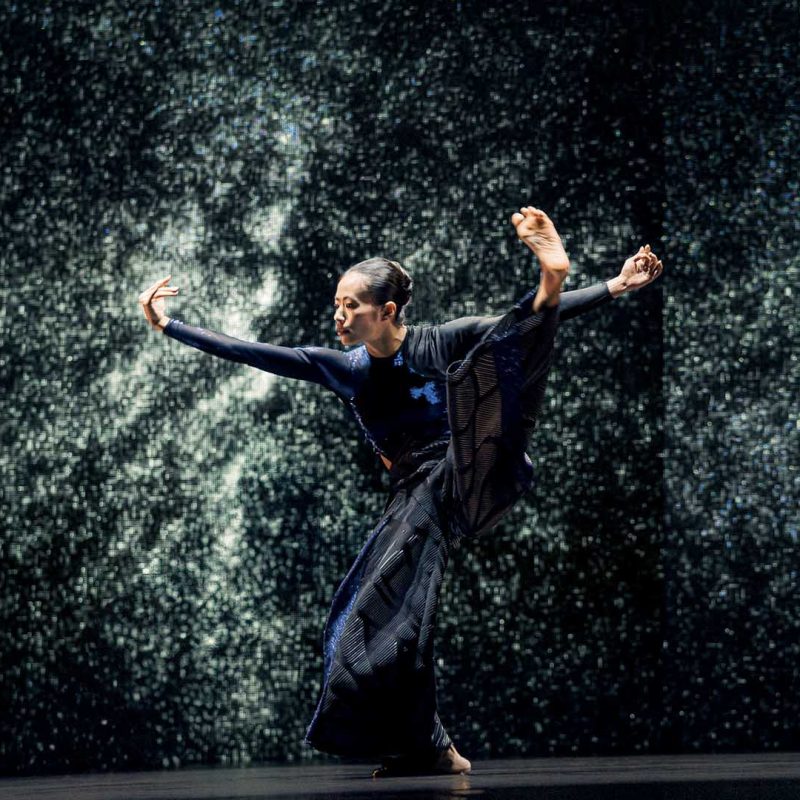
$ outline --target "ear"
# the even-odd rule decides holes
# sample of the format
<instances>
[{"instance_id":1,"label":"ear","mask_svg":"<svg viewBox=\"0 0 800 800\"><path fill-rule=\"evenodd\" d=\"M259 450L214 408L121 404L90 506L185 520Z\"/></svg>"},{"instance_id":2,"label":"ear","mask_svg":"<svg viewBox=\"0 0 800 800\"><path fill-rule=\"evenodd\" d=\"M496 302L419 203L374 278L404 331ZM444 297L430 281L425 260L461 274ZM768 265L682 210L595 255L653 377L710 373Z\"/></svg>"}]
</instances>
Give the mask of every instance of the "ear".
<instances>
[{"instance_id":1,"label":"ear","mask_svg":"<svg viewBox=\"0 0 800 800\"><path fill-rule=\"evenodd\" d=\"M382 319L394 319L397 311L397 306L394 301L390 301L383 305Z\"/></svg>"}]
</instances>

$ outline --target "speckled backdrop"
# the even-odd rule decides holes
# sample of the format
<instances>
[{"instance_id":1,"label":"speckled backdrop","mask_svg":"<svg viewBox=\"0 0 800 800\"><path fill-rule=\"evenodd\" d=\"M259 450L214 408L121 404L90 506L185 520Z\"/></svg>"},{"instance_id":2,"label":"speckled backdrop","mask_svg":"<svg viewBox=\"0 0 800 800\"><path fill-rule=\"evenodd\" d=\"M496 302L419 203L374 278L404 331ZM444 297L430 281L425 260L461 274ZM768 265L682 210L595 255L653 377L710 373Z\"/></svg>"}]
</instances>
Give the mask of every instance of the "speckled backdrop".
<instances>
[{"instance_id":1,"label":"speckled backdrop","mask_svg":"<svg viewBox=\"0 0 800 800\"><path fill-rule=\"evenodd\" d=\"M568 289L611 278L638 244L651 242L667 265L660 282L563 325L535 452L538 486L495 533L455 553L443 593L437 645L440 716L468 757L783 749L800 748L800 604L798 600L798 174L798 7L794 2L692 4L599 2L536 5L440 2L58 2L3 3L0 13L0 214L3 534L0 543L0 770L6 774L318 758L302 741L321 684L321 633L331 596L383 505L386 478L353 424L323 390L211 358L151 331L135 301L141 289L170 272L181 293L168 312L189 323L273 343L333 345L331 295L341 268L379 252L404 261L417 280L413 321L440 321L470 313L499 313L536 280L532 261L507 218L522 203L544 207L562 230L573 264Z\"/></svg>"}]
</instances>

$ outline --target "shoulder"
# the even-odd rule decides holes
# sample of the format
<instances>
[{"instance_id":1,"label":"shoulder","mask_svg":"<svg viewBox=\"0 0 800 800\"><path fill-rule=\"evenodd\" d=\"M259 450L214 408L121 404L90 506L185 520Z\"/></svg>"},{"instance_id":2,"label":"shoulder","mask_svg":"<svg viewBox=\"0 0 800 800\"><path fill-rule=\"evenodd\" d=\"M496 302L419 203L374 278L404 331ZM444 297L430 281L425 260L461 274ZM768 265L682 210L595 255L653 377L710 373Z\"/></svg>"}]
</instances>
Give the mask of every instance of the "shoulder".
<instances>
[{"instance_id":1,"label":"shoulder","mask_svg":"<svg viewBox=\"0 0 800 800\"><path fill-rule=\"evenodd\" d=\"M409 326L408 356L413 367L416 371L429 376L443 376L451 363L464 357L473 343L479 336L479 322L481 318L464 318L441 324L432 324Z\"/></svg>"},{"instance_id":2,"label":"shoulder","mask_svg":"<svg viewBox=\"0 0 800 800\"><path fill-rule=\"evenodd\" d=\"M359 372L369 366L369 355L367 351L366 346L362 344L342 353L344 357L349 369L354 372Z\"/></svg>"},{"instance_id":3,"label":"shoulder","mask_svg":"<svg viewBox=\"0 0 800 800\"><path fill-rule=\"evenodd\" d=\"M458 350L464 347L471 349L483 335L487 332L500 320L500 316L469 316L455 319L441 324L422 326L425 330L424 335L428 340L438 346Z\"/></svg>"},{"instance_id":4,"label":"shoulder","mask_svg":"<svg viewBox=\"0 0 800 800\"><path fill-rule=\"evenodd\" d=\"M308 358L309 361L332 366L341 366L347 364L347 353L330 348L318 346L304 345L302 346L294 346L292 349Z\"/></svg>"},{"instance_id":5,"label":"shoulder","mask_svg":"<svg viewBox=\"0 0 800 800\"><path fill-rule=\"evenodd\" d=\"M465 339L471 339L477 336L480 336L491 328L501 318L498 316L493 317L481 316L469 316L459 318L434 326L436 333L434 334L441 338L459 342Z\"/></svg>"},{"instance_id":6,"label":"shoulder","mask_svg":"<svg viewBox=\"0 0 800 800\"><path fill-rule=\"evenodd\" d=\"M297 352L305 359L316 367L322 378L321 382L338 394L348 396L352 393L354 381L353 361L351 352L338 350L330 348L317 346L298 346L293 348Z\"/></svg>"}]
</instances>

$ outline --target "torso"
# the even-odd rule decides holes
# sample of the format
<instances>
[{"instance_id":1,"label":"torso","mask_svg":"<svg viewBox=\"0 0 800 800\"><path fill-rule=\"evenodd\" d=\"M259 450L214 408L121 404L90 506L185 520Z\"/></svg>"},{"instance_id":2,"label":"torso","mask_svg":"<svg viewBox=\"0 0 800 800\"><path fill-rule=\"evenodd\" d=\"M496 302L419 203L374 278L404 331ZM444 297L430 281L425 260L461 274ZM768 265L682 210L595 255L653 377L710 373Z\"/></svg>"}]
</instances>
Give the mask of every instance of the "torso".
<instances>
[{"instance_id":1,"label":"torso","mask_svg":"<svg viewBox=\"0 0 800 800\"><path fill-rule=\"evenodd\" d=\"M411 328L399 350L392 356L381 358L371 356L363 345L347 353L355 379L354 392L348 403L351 410L374 448L388 469L404 453L412 449L418 449L449 436L446 399L446 383L443 376L425 376L413 362L414 343L417 331Z\"/></svg>"}]
</instances>

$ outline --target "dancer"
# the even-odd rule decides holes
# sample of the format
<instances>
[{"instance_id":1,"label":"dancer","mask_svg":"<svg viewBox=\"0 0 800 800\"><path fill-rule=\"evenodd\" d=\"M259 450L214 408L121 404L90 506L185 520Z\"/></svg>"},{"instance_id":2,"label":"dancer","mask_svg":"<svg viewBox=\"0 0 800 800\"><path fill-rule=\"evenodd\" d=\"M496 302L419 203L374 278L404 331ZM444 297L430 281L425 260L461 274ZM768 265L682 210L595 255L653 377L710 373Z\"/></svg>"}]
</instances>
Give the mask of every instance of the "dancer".
<instances>
[{"instance_id":1,"label":"dancer","mask_svg":"<svg viewBox=\"0 0 800 800\"><path fill-rule=\"evenodd\" d=\"M383 513L334 596L323 636L323 681L318 703L304 740L315 748L334 754L383 760L375 776L430 772L453 773L470 772L470 762L459 754L438 717L435 690L433 633L441 584L450 553L463 539L487 533L532 483L532 464L525 451L542 401L558 323L594 308L627 291L645 286L661 274L663 266L647 244L626 261L617 277L593 287L561 293L570 264L553 223L543 211L528 206L511 216L517 235L536 254L542 270L539 284L502 316L461 318L441 325L406 326L403 312L411 298L412 279L397 262L377 257L351 266L339 279L334 303L336 335L348 351L316 347L284 347L240 340L166 317L165 300L179 293L166 276L138 297L148 323L168 336L205 352L287 377L316 382L333 391L348 408L389 472L390 494Z\"/></svg>"}]
</instances>

